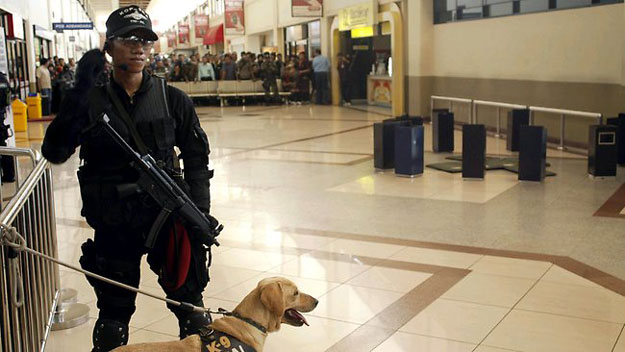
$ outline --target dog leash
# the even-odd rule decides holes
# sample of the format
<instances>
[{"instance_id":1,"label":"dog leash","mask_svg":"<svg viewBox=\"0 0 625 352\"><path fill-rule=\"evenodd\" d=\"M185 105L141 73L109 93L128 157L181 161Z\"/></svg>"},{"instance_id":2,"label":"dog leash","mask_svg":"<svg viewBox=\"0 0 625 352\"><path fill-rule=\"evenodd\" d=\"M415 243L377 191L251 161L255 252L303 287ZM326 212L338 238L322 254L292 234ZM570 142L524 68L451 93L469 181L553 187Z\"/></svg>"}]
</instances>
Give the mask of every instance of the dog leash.
<instances>
[{"instance_id":1,"label":"dog leash","mask_svg":"<svg viewBox=\"0 0 625 352\"><path fill-rule=\"evenodd\" d=\"M9 247L9 266L11 266L10 274L15 285L12 297L14 306L19 308L24 302L24 297L23 282L17 265L14 261L19 255L20 252L26 252L57 264L79 272L91 277L130 291L150 297L170 304L179 307L184 310L188 311L213 314L223 314L223 313L212 311L208 308L198 306L185 302L181 302L147 292L126 284L118 282L59 260L39 252L28 247L25 238L18 232L16 228L0 223L0 246L5 246Z\"/></svg>"}]
</instances>

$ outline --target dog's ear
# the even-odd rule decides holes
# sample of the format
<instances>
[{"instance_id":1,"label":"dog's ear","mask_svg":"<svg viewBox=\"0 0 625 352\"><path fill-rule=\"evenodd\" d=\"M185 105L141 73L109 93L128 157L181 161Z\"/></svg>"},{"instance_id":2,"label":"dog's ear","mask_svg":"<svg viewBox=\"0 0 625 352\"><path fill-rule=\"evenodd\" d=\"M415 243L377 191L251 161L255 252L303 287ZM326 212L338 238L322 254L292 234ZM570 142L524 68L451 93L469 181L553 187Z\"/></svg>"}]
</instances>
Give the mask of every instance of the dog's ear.
<instances>
[{"instance_id":1,"label":"dog's ear","mask_svg":"<svg viewBox=\"0 0 625 352\"><path fill-rule=\"evenodd\" d=\"M262 286L261 288L260 297L261 302L266 308L277 316L281 316L283 314L285 307L283 291L281 282L277 281L276 282L272 282Z\"/></svg>"}]
</instances>

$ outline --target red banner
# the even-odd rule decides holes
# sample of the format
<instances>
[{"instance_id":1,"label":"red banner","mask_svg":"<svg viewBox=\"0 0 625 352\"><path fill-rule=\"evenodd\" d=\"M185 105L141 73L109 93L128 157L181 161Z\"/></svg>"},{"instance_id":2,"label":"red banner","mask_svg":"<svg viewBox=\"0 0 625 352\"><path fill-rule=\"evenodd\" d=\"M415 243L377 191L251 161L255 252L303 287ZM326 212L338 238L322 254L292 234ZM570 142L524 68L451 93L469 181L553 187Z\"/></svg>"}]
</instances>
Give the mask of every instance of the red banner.
<instances>
[{"instance_id":1,"label":"red banner","mask_svg":"<svg viewBox=\"0 0 625 352\"><path fill-rule=\"evenodd\" d=\"M188 24L180 24L178 27L178 40L179 44L188 44L190 39L189 26Z\"/></svg>"},{"instance_id":2,"label":"red banner","mask_svg":"<svg viewBox=\"0 0 625 352\"><path fill-rule=\"evenodd\" d=\"M225 0L225 30L227 35L243 35L245 32L244 9L243 4L243 0Z\"/></svg>"},{"instance_id":3,"label":"red banner","mask_svg":"<svg viewBox=\"0 0 625 352\"><path fill-rule=\"evenodd\" d=\"M292 17L321 17L323 10L323 0L292 0Z\"/></svg>"},{"instance_id":4,"label":"red banner","mask_svg":"<svg viewBox=\"0 0 625 352\"><path fill-rule=\"evenodd\" d=\"M209 27L209 16L207 15L195 15L194 18L195 34L195 38L204 38L204 37L208 31Z\"/></svg>"}]
</instances>

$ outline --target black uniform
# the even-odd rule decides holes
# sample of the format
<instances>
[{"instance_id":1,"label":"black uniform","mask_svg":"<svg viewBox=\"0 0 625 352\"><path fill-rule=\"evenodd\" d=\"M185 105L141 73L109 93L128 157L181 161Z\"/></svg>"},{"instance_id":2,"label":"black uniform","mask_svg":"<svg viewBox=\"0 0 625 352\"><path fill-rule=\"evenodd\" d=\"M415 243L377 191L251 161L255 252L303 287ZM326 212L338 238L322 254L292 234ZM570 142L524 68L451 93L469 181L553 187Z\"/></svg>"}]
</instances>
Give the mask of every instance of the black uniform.
<instances>
[{"instance_id":1,"label":"black uniform","mask_svg":"<svg viewBox=\"0 0 625 352\"><path fill-rule=\"evenodd\" d=\"M81 145L80 156L83 162L78 172L83 203L82 214L95 231L94 240L85 242L82 247L81 267L118 281L137 287L140 279L140 261L146 250L144 246L145 238L160 209L148 195L134 192L120 192L137 181L139 175L129 164L129 159L106 133L95 128L86 133L80 133L105 112L110 118L110 123L130 145L137 148L110 95L115 94L135 125L143 142L154 158L174 175L177 162L173 147L177 146L181 152L180 156L184 161L184 181L179 180L197 206L207 214L210 209L209 180L211 176L208 166L209 143L201 127L190 98L181 91L166 85L162 79L148 75L144 70L141 86L132 98L112 78L109 85L96 86L85 93L78 87L68 93L59 114L48 127L42 147L42 154L53 163L64 163ZM88 278L95 290L98 300L99 318L94 329L94 351L107 351L127 342L128 324L135 309L135 293ZM174 290L164 288L161 275L159 280L169 298L202 306L202 292L208 283L207 254L202 244L192 242L192 258L190 271L183 286ZM189 313L170 306L179 320L181 337L197 332L197 328L207 324L211 318L200 313ZM160 273L163 265L162 258L163 245L158 245L147 255L152 271Z\"/></svg>"}]
</instances>

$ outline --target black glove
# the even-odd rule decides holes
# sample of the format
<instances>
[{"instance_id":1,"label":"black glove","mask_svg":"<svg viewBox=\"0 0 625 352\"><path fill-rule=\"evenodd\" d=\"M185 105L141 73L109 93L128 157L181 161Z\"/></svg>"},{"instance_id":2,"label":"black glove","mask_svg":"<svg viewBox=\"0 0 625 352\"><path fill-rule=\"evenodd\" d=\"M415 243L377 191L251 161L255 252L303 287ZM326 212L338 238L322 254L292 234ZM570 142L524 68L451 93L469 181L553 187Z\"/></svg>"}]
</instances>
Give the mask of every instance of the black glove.
<instances>
[{"instance_id":1,"label":"black glove","mask_svg":"<svg viewBox=\"0 0 625 352\"><path fill-rule=\"evenodd\" d=\"M196 226L190 226L189 230L193 237L201 240L202 243L208 247L214 244L214 245L218 246L220 245L216 238L220 233L224 227L217 219L206 212L203 213L209 221L211 229L208 234L202 232L200 228ZM207 235L210 240L206 239Z\"/></svg>"},{"instance_id":2,"label":"black glove","mask_svg":"<svg viewBox=\"0 0 625 352\"><path fill-rule=\"evenodd\" d=\"M81 92L87 92L94 86L96 81L103 71L104 71L106 63L105 53L98 49L92 49L85 53L79 61L77 67L76 75L75 90Z\"/></svg>"}]
</instances>

